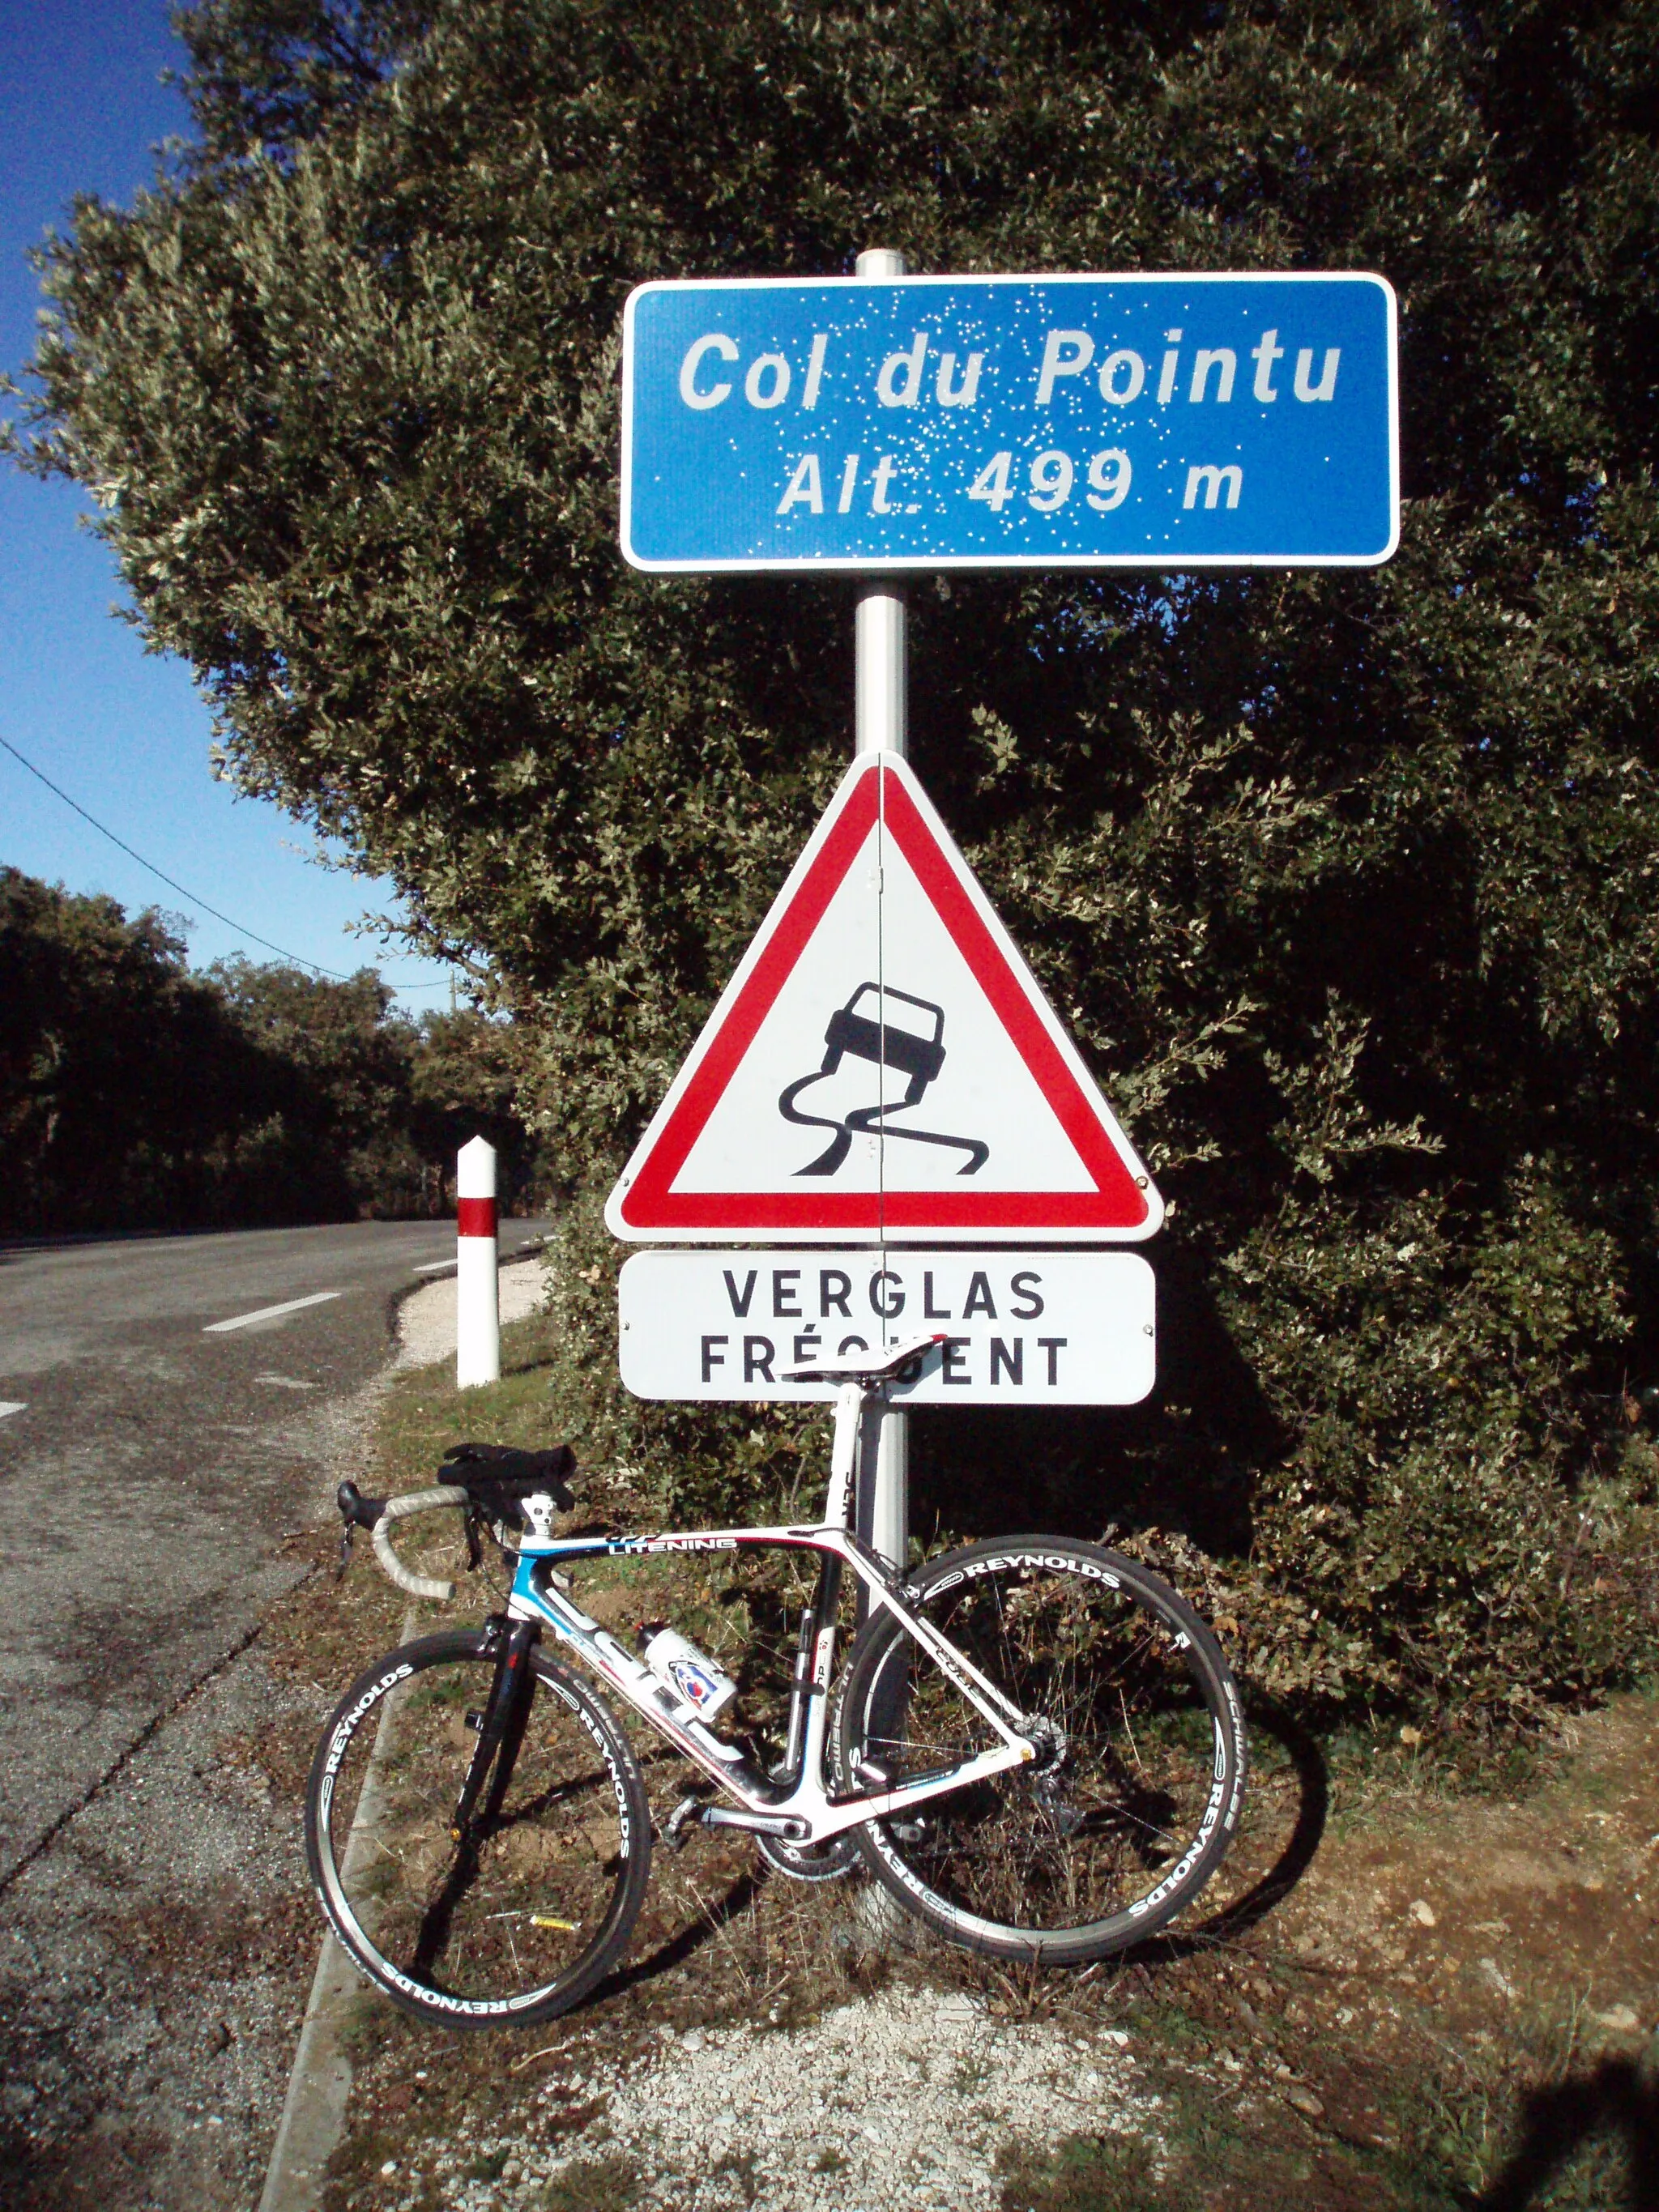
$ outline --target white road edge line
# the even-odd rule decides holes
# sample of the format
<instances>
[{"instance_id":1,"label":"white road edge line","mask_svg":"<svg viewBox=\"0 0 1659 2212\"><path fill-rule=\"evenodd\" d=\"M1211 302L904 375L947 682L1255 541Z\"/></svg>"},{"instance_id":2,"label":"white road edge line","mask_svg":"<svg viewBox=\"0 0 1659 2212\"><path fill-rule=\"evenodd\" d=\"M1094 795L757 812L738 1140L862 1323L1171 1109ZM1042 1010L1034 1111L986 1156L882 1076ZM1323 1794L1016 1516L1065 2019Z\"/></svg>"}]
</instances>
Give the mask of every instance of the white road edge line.
<instances>
[{"instance_id":1,"label":"white road edge line","mask_svg":"<svg viewBox=\"0 0 1659 2212\"><path fill-rule=\"evenodd\" d=\"M27 1409L27 1401L0 1401L0 1419L19 1413Z\"/></svg>"},{"instance_id":2,"label":"white road edge line","mask_svg":"<svg viewBox=\"0 0 1659 2212\"><path fill-rule=\"evenodd\" d=\"M276 1317L337 1298L344 1294L338 1291L328 1291L282 1303L204 1326L204 1334L228 1333L259 1322Z\"/></svg>"},{"instance_id":3,"label":"white road edge line","mask_svg":"<svg viewBox=\"0 0 1659 2212\"><path fill-rule=\"evenodd\" d=\"M428 1274L457 1267L457 1261L453 1258L415 1266L411 1272L416 1274Z\"/></svg>"}]
</instances>

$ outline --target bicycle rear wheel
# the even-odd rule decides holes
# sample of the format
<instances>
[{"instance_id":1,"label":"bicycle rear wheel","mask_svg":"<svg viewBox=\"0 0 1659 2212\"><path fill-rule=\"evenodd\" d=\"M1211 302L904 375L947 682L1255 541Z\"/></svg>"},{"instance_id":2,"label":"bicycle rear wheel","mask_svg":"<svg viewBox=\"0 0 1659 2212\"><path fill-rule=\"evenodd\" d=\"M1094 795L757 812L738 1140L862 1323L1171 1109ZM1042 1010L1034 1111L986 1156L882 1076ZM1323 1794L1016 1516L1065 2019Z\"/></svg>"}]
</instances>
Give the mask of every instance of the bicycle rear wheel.
<instances>
[{"instance_id":1,"label":"bicycle rear wheel","mask_svg":"<svg viewBox=\"0 0 1659 2212\"><path fill-rule=\"evenodd\" d=\"M944 1556L911 1578L914 1606L1014 1703L1038 1741L1037 1759L854 1832L869 1868L898 1900L952 1942L996 1956L1055 1964L1082 1962L1124 1948L1167 1922L1202 1888L1228 1848L1243 1802L1248 1755L1237 1694L1214 1637L1182 1598L1147 1571L1098 1547L1037 1536L976 1544ZM996 1733L885 1610L872 1618L854 1645L836 1717L837 1763L845 1788L870 1789L859 1764L872 1761L898 1782L944 1770L997 1746Z\"/></svg>"},{"instance_id":2,"label":"bicycle rear wheel","mask_svg":"<svg viewBox=\"0 0 1659 2212\"><path fill-rule=\"evenodd\" d=\"M643 1782L626 1737L608 1709L587 1686L537 1650L532 1704L505 1787L500 1766L487 1780L466 1840L458 1843L453 1823L495 1674L497 1643L485 1632L453 1630L410 1643L376 1663L354 1683L327 1725L313 1765L307 1797L307 1849L312 1875L333 1929L359 1968L406 2011L453 2027L541 2021L569 2008L598 1983L624 1948L649 1879L650 1817Z\"/></svg>"}]
</instances>

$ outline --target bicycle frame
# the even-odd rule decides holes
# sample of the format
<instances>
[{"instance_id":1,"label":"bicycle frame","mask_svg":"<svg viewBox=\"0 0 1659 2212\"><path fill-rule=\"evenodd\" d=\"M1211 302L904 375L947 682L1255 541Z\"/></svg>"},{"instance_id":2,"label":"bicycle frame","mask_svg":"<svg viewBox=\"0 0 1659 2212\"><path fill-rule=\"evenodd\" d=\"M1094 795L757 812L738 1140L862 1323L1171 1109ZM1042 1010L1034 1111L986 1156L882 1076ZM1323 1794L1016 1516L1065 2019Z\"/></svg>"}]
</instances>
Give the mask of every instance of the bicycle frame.
<instances>
[{"instance_id":1,"label":"bicycle frame","mask_svg":"<svg viewBox=\"0 0 1659 2212\"><path fill-rule=\"evenodd\" d=\"M785 1837L793 1842L819 1843L868 1820L892 1815L1036 1757L1017 1708L962 1653L909 1606L897 1578L851 1528L854 1474L866 1403L880 1396L849 1382L838 1390L827 1516L822 1523L617 1537L554 1539L528 1534L520 1540L507 1610L509 1620L542 1622L705 1775L736 1802L738 1810L710 1806L705 1821ZM792 1687L788 1759L783 1781L769 1778L741 1748L718 1735L649 1668L556 1587L552 1571L562 1562L592 1557L727 1552L760 1547L813 1551L821 1559L818 1590ZM871 1602L889 1611L1002 1740L1000 1745L957 1765L860 1795L832 1796L827 1786L829 1700L837 1639L834 1614L842 1568L851 1568Z\"/></svg>"}]
</instances>

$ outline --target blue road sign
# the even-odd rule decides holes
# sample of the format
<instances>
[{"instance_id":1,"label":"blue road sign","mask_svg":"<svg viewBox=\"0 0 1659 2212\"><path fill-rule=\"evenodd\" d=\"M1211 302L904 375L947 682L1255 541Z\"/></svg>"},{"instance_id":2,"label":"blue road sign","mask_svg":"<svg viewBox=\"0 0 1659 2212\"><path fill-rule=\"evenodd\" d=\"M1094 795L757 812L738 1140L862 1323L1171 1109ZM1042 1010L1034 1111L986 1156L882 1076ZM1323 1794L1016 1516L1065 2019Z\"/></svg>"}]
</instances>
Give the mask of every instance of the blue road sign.
<instances>
[{"instance_id":1,"label":"blue road sign","mask_svg":"<svg viewBox=\"0 0 1659 2212\"><path fill-rule=\"evenodd\" d=\"M1116 566L1161 568L1371 565L1389 559L1398 539L1395 298L1376 275L1211 275L666 282L644 284L628 299L624 325L622 541L627 559L647 570Z\"/></svg>"}]
</instances>

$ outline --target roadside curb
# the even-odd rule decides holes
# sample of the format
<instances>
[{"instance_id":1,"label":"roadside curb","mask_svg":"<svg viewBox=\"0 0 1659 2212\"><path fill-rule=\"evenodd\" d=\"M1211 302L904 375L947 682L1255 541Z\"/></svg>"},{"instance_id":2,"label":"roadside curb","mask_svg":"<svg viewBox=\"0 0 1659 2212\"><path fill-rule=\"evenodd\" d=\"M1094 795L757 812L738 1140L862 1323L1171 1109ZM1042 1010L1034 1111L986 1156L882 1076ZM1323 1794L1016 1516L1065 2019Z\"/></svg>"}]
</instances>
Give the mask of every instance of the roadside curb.
<instances>
[{"instance_id":1,"label":"roadside curb","mask_svg":"<svg viewBox=\"0 0 1659 2212\"><path fill-rule=\"evenodd\" d=\"M258 2212L315 2212L321 2202L328 2160L343 2135L354 2072L341 2047L341 2037L362 1983L331 1932L324 1939Z\"/></svg>"},{"instance_id":2,"label":"roadside curb","mask_svg":"<svg viewBox=\"0 0 1659 2212\"><path fill-rule=\"evenodd\" d=\"M371 1995L368 1986L331 1930L324 1937L257 2212L319 2212L330 2158L344 2136L354 2070L343 2046L344 2033L362 2002ZM406 1362L407 1347L402 1344L402 1310L412 1297L453 1273L453 1266L393 1292L387 1310L396 1347L391 1363L374 1381L383 1389ZM374 1793L367 1783L354 1822L349 1854L374 1825ZM500 1257L501 1268L544 1257L545 1240L533 1240ZM407 1642L416 1631L416 1613L412 1607L403 1621L398 1642ZM383 1737L379 1736L372 1768L378 1765ZM383 1731L392 1713L389 1705L380 1724Z\"/></svg>"},{"instance_id":3,"label":"roadside curb","mask_svg":"<svg viewBox=\"0 0 1659 2212\"><path fill-rule=\"evenodd\" d=\"M343 2047L343 2034L368 1987L331 1930L325 1936L258 2212L318 2212L329 2159L343 2136L354 2071ZM385 1702L346 1849L346 1871L368 1850L380 1812L381 1763L389 1747L388 1725L394 1718L398 1695ZM404 1614L398 1644L408 1643L416 1625L416 1609L412 1604Z\"/></svg>"}]
</instances>

